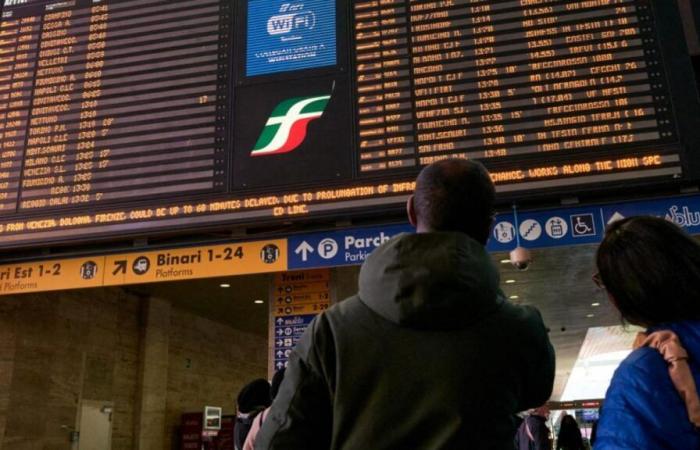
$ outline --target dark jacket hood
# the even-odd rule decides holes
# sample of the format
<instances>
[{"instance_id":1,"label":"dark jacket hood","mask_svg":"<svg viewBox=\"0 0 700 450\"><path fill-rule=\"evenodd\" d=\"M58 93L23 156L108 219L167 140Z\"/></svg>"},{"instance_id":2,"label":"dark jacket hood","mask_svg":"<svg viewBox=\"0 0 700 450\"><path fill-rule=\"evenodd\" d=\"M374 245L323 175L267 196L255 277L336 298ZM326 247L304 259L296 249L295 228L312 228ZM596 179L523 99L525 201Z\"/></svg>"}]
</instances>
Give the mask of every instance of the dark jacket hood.
<instances>
[{"instance_id":1,"label":"dark jacket hood","mask_svg":"<svg viewBox=\"0 0 700 450\"><path fill-rule=\"evenodd\" d=\"M484 246L463 233L436 233L402 234L390 240L372 253L361 268L359 292L360 299L371 309L384 318L399 325L412 328L442 330L465 328L497 310L504 300L499 288L499 274Z\"/></svg>"}]
</instances>

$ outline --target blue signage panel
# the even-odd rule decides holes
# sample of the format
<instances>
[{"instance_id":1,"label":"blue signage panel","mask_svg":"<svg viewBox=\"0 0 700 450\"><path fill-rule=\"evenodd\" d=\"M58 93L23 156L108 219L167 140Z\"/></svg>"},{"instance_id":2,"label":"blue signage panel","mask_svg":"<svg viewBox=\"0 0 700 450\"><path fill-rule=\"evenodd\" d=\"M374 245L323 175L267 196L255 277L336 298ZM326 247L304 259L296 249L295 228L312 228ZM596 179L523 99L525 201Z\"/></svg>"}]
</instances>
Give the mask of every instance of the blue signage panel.
<instances>
[{"instance_id":1,"label":"blue signage panel","mask_svg":"<svg viewBox=\"0 0 700 450\"><path fill-rule=\"evenodd\" d=\"M415 231L409 224L378 227L352 229L323 233L290 237L288 249L289 255L288 263L290 271L307 268L332 267L362 264L368 255L375 249L398 234Z\"/></svg>"},{"instance_id":2,"label":"blue signage panel","mask_svg":"<svg viewBox=\"0 0 700 450\"><path fill-rule=\"evenodd\" d=\"M279 370L286 367L292 350L296 345L308 326L317 315L312 315L286 316L274 318L275 322L274 337L274 360L275 370Z\"/></svg>"},{"instance_id":3,"label":"blue signage panel","mask_svg":"<svg viewBox=\"0 0 700 450\"><path fill-rule=\"evenodd\" d=\"M336 27L336 0L249 0L248 7L247 40L247 76L252 76L331 66L337 64Z\"/></svg>"},{"instance_id":4,"label":"blue signage panel","mask_svg":"<svg viewBox=\"0 0 700 450\"><path fill-rule=\"evenodd\" d=\"M501 214L496 217L488 247L489 252L501 252L513 250L518 244L518 237L520 246L530 248L556 247L596 243L601 241L604 233L605 227L601 219L601 211L599 207L579 207L544 211L522 212L518 214L517 225L514 214Z\"/></svg>"},{"instance_id":5,"label":"blue signage panel","mask_svg":"<svg viewBox=\"0 0 700 450\"><path fill-rule=\"evenodd\" d=\"M677 197L673 198L647 201L625 203L616 205L608 205L601 208L603 217L606 223L619 219L636 215L649 215L664 218L684 228L691 234L700 234L700 196L694 195L695 196Z\"/></svg>"},{"instance_id":6,"label":"blue signage panel","mask_svg":"<svg viewBox=\"0 0 700 450\"><path fill-rule=\"evenodd\" d=\"M519 245L528 248L545 248L598 243L602 241L607 225L617 220L636 215L650 215L664 218L684 228L691 234L700 234L700 195L595 206L586 206L539 211L522 211L516 218L514 213L500 214L496 217L487 248L489 252L509 252ZM289 237L289 269L293 270L362 264L372 251L397 234L415 232L409 224L379 227L361 228Z\"/></svg>"}]
</instances>

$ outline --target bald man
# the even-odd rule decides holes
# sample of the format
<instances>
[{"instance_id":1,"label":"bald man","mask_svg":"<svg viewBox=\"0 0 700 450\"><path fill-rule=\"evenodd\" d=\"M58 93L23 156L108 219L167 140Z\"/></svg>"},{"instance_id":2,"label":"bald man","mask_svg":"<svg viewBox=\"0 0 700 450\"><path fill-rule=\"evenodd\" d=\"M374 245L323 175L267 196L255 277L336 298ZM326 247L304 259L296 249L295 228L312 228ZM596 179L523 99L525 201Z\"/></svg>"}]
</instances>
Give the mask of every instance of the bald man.
<instances>
[{"instance_id":1,"label":"bald man","mask_svg":"<svg viewBox=\"0 0 700 450\"><path fill-rule=\"evenodd\" d=\"M255 449L344 450L431 450L435 449L512 450L516 430L514 414L543 404L551 394L554 378L554 353L537 309L509 304L499 288L499 274L485 248L494 214L495 190L488 172L478 163L465 160L447 160L426 167L418 177L416 191L407 203L409 221L418 229L416 234L398 236L374 251L362 267L358 294L332 307L314 320L294 351L279 394L258 437Z\"/></svg>"}]
</instances>

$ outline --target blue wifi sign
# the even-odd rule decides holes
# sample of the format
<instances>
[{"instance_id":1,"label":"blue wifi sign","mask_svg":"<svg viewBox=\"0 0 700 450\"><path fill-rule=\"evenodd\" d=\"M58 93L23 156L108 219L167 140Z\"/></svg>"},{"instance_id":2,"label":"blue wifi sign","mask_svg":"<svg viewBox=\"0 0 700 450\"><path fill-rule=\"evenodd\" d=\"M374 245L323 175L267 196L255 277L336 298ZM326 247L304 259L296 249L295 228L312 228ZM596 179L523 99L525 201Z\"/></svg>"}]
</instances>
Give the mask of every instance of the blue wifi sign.
<instances>
[{"instance_id":1,"label":"blue wifi sign","mask_svg":"<svg viewBox=\"0 0 700 450\"><path fill-rule=\"evenodd\" d=\"M337 61L336 36L336 0L298 0L294 1L266 0L248 0L247 76L252 76L331 66L335 65Z\"/></svg>"}]
</instances>

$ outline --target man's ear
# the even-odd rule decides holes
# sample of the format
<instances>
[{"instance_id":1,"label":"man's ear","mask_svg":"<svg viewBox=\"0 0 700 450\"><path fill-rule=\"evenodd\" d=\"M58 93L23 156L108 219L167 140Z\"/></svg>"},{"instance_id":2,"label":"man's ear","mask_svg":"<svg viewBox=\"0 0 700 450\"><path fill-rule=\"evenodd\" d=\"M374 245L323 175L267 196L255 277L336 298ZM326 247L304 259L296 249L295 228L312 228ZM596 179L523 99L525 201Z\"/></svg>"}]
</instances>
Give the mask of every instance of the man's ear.
<instances>
[{"instance_id":1,"label":"man's ear","mask_svg":"<svg viewBox=\"0 0 700 450\"><path fill-rule=\"evenodd\" d=\"M410 224L414 227L417 227L417 218L414 201L414 195L411 195L408 200L406 206L408 219Z\"/></svg>"}]
</instances>

